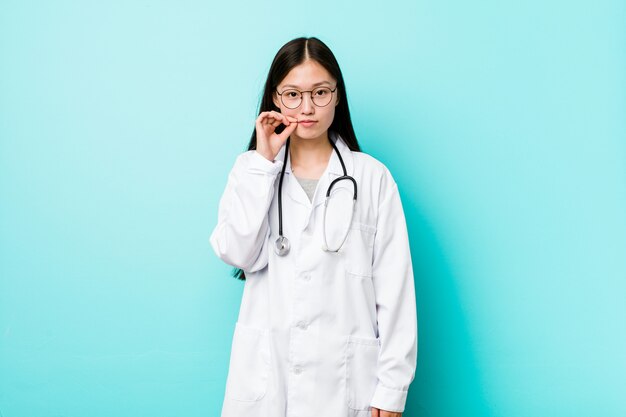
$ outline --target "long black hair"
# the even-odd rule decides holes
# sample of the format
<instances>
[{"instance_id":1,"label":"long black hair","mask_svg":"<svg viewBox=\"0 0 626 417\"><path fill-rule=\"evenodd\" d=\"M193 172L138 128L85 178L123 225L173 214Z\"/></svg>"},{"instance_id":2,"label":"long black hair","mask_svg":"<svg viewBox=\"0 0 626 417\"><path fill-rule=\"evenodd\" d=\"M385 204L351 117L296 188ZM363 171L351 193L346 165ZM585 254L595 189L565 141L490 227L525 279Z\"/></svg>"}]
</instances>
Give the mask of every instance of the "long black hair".
<instances>
[{"instance_id":1,"label":"long black hair","mask_svg":"<svg viewBox=\"0 0 626 417\"><path fill-rule=\"evenodd\" d=\"M315 61L324 67L337 82L337 88L339 100L335 110L335 114L329 130L338 133L351 151L361 151L352 124L348 104L345 83L338 63L332 51L320 40L314 37L299 37L288 42L280 48L273 60L266 80L258 114L267 111L281 111L273 102L273 95L278 85L293 68L308 60ZM254 127L247 150L256 150L256 129ZM233 272L233 276L241 280L246 280L243 269L236 268ZM280 132L279 128L284 128L283 124L276 130Z\"/></svg>"}]
</instances>

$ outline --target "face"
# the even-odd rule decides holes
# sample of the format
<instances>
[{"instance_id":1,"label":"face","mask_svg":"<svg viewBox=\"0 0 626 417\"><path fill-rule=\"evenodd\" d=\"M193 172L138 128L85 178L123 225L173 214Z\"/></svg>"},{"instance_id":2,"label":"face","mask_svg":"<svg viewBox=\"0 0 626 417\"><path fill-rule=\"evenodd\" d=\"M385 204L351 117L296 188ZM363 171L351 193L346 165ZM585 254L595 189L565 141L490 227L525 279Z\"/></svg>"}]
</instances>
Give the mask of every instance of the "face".
<instances>
[{"instance_id":1,"label":"face","mask_svg":"<svg viewBox=\"0 0 626 417\"><path fill-rule=\"evenodd\" d=\"M318 106L314 104L310 93L306 92L302 94L302 101L297 108L291 109L285 106L275 91L273 95L274 104L279 108L281 113L299 119L298 127L291 135L303 139L315 139L327 137L327 132L334 118L335 108L339 101L338 90L331 93L331 101L326 106ZM336 81L322 65L312 60L308 60L293 68L279 84L277 90L282 94L287 90L311 91L318 87L329 87L332 91L336 86ZM282 96L287 99L286 95Z\"/></svg>"}]
</instances>

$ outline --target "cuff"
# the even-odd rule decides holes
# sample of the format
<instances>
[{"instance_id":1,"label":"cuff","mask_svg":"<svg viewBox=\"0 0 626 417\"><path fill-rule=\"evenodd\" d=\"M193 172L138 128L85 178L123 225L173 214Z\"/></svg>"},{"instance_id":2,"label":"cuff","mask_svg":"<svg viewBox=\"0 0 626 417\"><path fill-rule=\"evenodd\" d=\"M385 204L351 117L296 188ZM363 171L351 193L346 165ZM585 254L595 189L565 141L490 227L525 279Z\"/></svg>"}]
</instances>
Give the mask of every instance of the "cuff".
<instances>
[{"instance_id":1,"label":"cuff","mask_svg":"<svg viewBox=\"0 0 626 417\"><path fill-rule=\"evenodd\" d=\"M248 152L249 163L248 167L249 171L258 172L262 172L270 174L276 174L280 172L282 168L283 162L275 160L276 161L270 161L255 150L252 150Z\"/></svg>"},{"instance_id":2,"label":"cuff","mask_svg":"<svg viewBox=\"0 0 626 417\"><path fill-rule=\"evenodd\" d=\"M394 412L403 412L405 407L408 391L399 390L386 387L378 383L371 401L370 405L379 409Z\"/></svg>"}]
</instances>

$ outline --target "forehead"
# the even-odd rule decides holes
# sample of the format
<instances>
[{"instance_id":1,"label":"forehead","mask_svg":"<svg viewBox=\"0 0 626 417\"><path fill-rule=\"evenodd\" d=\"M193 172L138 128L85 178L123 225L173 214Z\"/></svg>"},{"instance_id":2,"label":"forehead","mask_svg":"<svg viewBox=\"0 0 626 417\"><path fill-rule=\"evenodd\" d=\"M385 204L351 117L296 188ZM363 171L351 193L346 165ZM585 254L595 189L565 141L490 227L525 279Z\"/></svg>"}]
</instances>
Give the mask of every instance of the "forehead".
<instances>
[{"instance_id":1,"label":"forehead","mask_svg":"<svg viewBox=\"0 0 626 417\"><path fill-rule=\"evenodd\" d=\"M312 88L321 85L325 85L332 86L336 80L331 75L322 65L315 61L311 60L307 60L293 68L289 72L280 83L279 86L289 86L302 89Z\"/></svg>"}]
</instances>

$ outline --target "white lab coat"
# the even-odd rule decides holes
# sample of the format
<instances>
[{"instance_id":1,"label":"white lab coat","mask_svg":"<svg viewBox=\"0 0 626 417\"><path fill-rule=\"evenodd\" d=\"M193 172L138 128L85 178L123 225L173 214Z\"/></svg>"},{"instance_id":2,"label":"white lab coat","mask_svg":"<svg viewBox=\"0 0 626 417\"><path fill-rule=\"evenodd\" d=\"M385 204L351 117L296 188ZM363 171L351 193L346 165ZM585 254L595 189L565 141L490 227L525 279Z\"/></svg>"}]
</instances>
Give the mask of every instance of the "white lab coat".
<instances>
[{"instance_id":1,"label":"white lab coat","mask_svg":"<svg viewBox=\"0 0 626 417\"><path fill-rule=\"evenodd\" d=\"M230 173L218 210L218 222L210 237L212 249L225 263L244 269L246 277L238 318L234 330L222 417L371 417L371 406L390 411L404 411L409 386L414 377L417 357L417 317L412 265L406 224L398 188L388 169L379 161L364 153L351 151L339 136L330 132L344 160L348 174L354 177L358 185L356 208L347 239L339 252L323 252L322 223L325 195L331 180L344 174L335 151L320 179L312 203L291 171L290 157L287 163L282 190L283 234L290 240L291 250L285 257L278 256L274 249L278 233L278 185L285 149L284 145L272 163L254 150L239 154ZM351 182L341 180L334 186L331 201L342 202L329 207L326 227L329 241L341 242L353 193Z\"/></svg>"}]
</instances>

